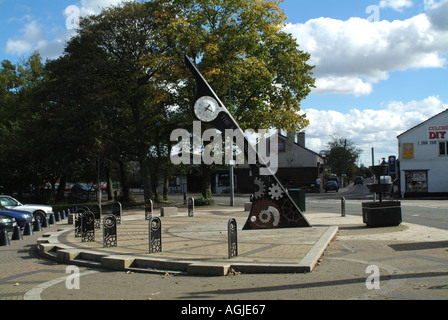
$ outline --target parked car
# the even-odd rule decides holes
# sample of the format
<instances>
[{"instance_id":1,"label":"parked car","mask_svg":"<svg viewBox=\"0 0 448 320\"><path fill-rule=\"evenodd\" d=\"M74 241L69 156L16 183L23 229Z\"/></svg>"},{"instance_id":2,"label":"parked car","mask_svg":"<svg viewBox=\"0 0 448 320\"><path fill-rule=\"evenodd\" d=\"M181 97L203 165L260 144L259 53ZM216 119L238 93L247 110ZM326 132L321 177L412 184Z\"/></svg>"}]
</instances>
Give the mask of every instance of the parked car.
<instances>
[{"instance_id":1,"label":"parked car","mask_svg":"<svg viewBox=\"0 0 448 320\"><path fill-rule=\"evenodd\" d=\"M27 223L33 223L33 217L32 213L25 211L8 209L3 206L0 206L0 214L3 215L7 216L14 219L21 228L25 227Z\"/></svg>"},{"instance_id":2,"label":"parked car","mask_svg":"<svg viewBox=\"0 0 448 320\"><path fill-rule=\"evenodd\" d=\"M2 214L0 214L0 230L4 230L10 232L14 230L14 226L15 227L18 225L16 220L13 218L9 216Z\"/></svg>"},{"instance_id":3,"label":"parked car","mask_svg":"<svg viewBox=\"0 0 448 320\"><path fill-rule=\"evenodd\" d=\"M4 195L0 195L0 204L8 209L24 211L31 213L35 217L33 218L39 219L47 217L51 214L53 214L53 208L50 206L41 205L33 204L23 204L18 201L12 197Z\"/></svg>"},{"instance_id":4,"label":"parked car","mask_svg":"<svg viewBox=\"0 0 448 320\"><path fill-rule=\"evenodd\" d=\"M355 185L359 184L363 185L364 184L364 180L363 177L359 176L356 176L354 179L354 183Z\"/></svg>"},{"instance_id":5,"label":"parked car","mask_svg":"<svg viewBox=\"0 0 448 320\"><path fill-rule=\"evenodd\" d=\"M71 189L71 193L72 192L76 193L89 192L93 190L92 187L84 183L78 183L74 185L73 185Z\"/></svg>"},{"instance_id":6,"label":"parked car","mask_svg":"<svg viewBox=\"0 0 448 320\"><path fill-rule=\"evenodd\" d=\"M332 180L328 181L327 180L325 187L325 192L327 192L333 190L337 192L338 192L339 188L339 186L337 182Z\"/></svg>"}]
</instances>

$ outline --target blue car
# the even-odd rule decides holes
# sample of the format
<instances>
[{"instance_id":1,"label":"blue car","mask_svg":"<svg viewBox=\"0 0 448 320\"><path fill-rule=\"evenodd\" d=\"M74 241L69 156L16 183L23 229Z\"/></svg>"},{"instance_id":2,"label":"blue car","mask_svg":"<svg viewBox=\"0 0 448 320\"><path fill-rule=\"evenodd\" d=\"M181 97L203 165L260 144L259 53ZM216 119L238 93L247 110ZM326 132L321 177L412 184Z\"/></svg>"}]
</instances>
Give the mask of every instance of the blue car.
<instances>
[{"instance_id":1,"label":"blue car","mask_svg":"<svg viewBox=\"0 0 448 320\"><path fill-rule=\"evenodd\" d=\"M326 184L325 188L325 192L327 192L333 190L337 192L338 192L339 188L339 186L337 182L335 181L327 181Z\"/></svg>"},{"instance_id":2,"label":"blue car","mask_svg":"<svg viewBox=\"0 0 448 320\"><path fill-rule=\"evenodd\" d=\"M1 214L0 215L0 231L3 230L8 231L6 232L11 232L15 229L13 228L18 225L15 219L11 217Z\"/></svg>"},{"instance_id":3,"label":"blue car","mask_svg":"<svg viewBox=\"0 0 448 320\"><path fill-rule=\"evenodd\" d=\"M0 214L8 216L14 218L17 222L20 227L23 228L25 227L27 223L32 223L33 221L33 215L30 213L25 211L15 210L8 209L2 206L0 206Z\"/></svg>"}]
</instances>

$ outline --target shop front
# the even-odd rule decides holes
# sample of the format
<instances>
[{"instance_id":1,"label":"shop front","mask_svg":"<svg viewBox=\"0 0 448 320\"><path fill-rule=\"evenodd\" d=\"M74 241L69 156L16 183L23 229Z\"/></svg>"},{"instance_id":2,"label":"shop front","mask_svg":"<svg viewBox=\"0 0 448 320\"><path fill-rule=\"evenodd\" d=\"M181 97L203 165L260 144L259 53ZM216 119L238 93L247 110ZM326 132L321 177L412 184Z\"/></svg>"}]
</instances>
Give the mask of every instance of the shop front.
<instances>
[{"instance_id":1,"label":"shop front","mask_svg":"<svg viewBox=\"0 0 448 320\"><path fill-rule=\"evenodd\" d=\"M412 128L398 136L399 148L399 168L400 190L402 197L441 196L448 196L448 115L448 109L443 112Z\"/></svg>"}]
</instances>

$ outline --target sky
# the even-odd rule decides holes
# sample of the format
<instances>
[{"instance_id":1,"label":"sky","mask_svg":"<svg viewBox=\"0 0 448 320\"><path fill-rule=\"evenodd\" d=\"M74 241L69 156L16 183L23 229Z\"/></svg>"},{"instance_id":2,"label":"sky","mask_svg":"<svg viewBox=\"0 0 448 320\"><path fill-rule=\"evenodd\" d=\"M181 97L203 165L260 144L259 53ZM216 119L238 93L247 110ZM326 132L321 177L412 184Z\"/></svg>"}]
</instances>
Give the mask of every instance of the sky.
<instances>
[{"instance_id":1,"label":"sky","mask_svg":"<svg viewBox=\"0 0 448 320\"><path fill-rule=\"evenodd\" d=\"M288 18L284 31L292 34L301 49L311 54L310 64L315 66L316 87L302 104L302 109L310 121L310 126L306 128L307 148L317 152L326 148L326 144L334 137L343 137L353 142L355 146L363 151L359 163L368 166L372 165L372 147L374 151L373 163L377 164L384 158L393 155L398 156L398 135L448 108L448 0L286 0L280 5ZM120 4L120 0L0 0L0 61L7 59L15 63L28 57L37 49L44 58L55 59L62 53L66 42L75 32L77 17L97 13L106 6Z\"/></svg>"}]
</instances>

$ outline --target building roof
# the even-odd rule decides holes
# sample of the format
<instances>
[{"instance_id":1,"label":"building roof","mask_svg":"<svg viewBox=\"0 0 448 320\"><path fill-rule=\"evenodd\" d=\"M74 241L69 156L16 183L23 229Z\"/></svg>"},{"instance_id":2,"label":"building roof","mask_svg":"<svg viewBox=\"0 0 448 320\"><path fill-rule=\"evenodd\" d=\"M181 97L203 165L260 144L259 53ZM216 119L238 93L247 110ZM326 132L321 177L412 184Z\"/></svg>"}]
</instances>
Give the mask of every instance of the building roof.
<instances>
[{"instance_id":1,"label":"building roof","mask_svg":"<svg viewBox=\"0 0 448 320\"><path fill-rule=\"evenodd\" d=\"M433 119L441 115L446 112L448 112L448 109L445 110L438 114L417 125L409 129L397 136L397 138L399 138L403 135L423 125Z\"/></svg>"},{"instance_id":2,"label":"building roof","mask_svg":"<svg viewBox=\"0 0 448 320\"><path fill-rule=\"evenodd\" d=\"M293 144L297 147L299 147L309 152L314 154L318 157L322 159L322 156L318 153L306 147L301 145L298 143L294 141ZM288 137L284 135L279 132L278 131L278 136L286 140Z\"/></svg>"}]
</instances>

